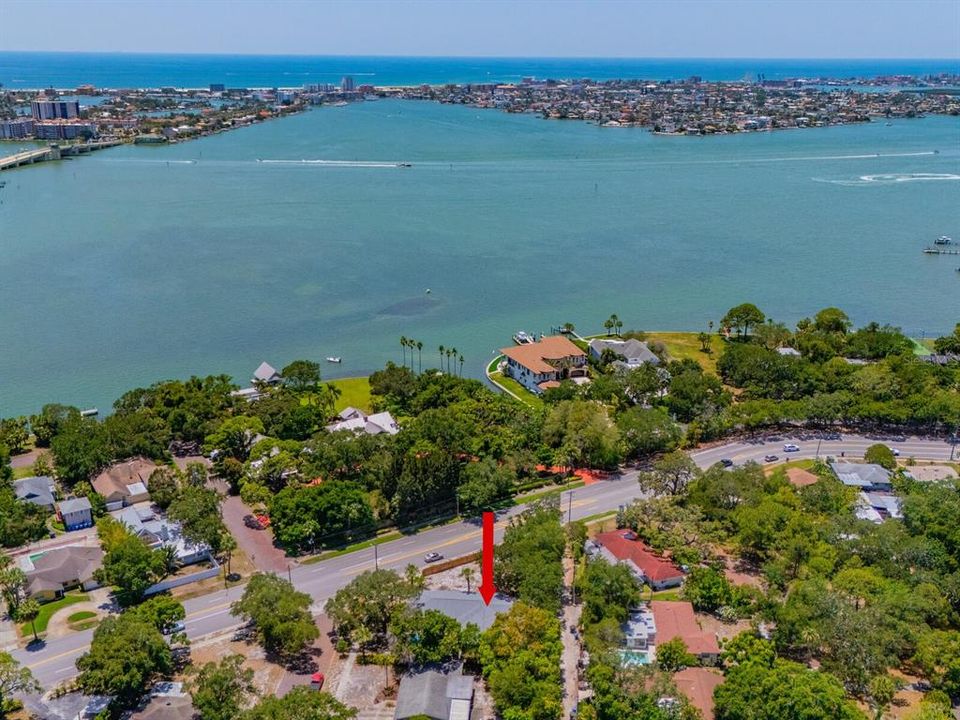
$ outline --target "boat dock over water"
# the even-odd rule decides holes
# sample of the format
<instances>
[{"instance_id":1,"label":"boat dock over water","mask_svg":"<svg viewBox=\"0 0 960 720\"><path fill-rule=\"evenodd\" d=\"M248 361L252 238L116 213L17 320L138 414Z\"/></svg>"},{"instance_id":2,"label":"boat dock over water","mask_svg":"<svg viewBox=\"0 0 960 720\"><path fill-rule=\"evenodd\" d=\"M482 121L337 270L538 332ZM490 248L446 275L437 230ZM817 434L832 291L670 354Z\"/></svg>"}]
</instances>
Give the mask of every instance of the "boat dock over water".
<instances>
[{"instance_id":1,"label":"boat dock over water","mask_svg":"<svg viewBox=\"0 0 960 720\"><path fill-rule=\"evenodd\" d=\"M950 247L945 247L941 246L933 247L928 247L923 250L924 254L943 255L960 255L960 245Z\"/></svg>"}]
</instances>

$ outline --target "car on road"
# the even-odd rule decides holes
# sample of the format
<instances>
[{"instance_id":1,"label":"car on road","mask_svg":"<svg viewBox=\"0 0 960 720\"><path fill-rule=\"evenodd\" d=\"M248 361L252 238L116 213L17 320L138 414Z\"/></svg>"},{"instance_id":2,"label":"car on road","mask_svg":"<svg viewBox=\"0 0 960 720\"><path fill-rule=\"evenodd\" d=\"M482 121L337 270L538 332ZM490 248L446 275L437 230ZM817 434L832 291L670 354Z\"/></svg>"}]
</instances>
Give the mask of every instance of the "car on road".
<instances>
[{"instance_id":1,"label":"car on road","mask_svg":"<svg viewBox=\"0 0 960 720\"><path fill-rule=\"evenodd\" d=\"M771 454L769 454L764 456L764 461L769 463L770 462L775 462L780 459L777 455Z\"/></svg>"},{"instance_id":2,"label":"car on road","mask_svg":"<svg viewBox=\"0 0 960 720\"><path fill-rule=\"evenodd\" d=\"M315 690L318 691L322 690L325 680L324 674L320 672L316 672L311 675L311 680L310 687Z\"/></svg>"},{"instance_id":3,"label":"car on road","mask_svg":"<svg viewBox=\"0 0 960 720\"><path fill-rule=\"evenodd\" d=\"M788 453L795 452L799 452L800 448L797 444L788 443L783 446L783 452Z\"/></svg>"},{"instance_id":4,"label":"car on road","mask_svg":"<svg viewBox=\"0 0 960 720\"><path fill-rule=\"evenodd\" d=\"M443 555L439 553L435 552L429 552L424 556L424 560L426 563L430 563L438 561L443 559Z\"/></svg>"},{"instance_id":5,"label":"car on road","mask_svg":"<svg viewBox=\"0 0 960 720\"><path fill-rule=\"evenodd\" d=\"M720 462L723 467L732 467L734 464L733 460L726 458L724 458L720 460Z\"/></svg>"},{"instance_id":6,"label":"car on road","mask_svg":"<svg viewBox=\"0 0 960 720\"><path fill-rule=\"evenodd\" d=\"M892 453L895 457L899 457L900 455L900 450L896 448L891 448Z\"/></svg>"},{"instance_id":7,"label":"car on road","mask_svg":"<svg viewBox=\"0 0 960 720\"><path fill-rule=\"evenodd\" d=\"M177 633L181 633L185 632L185 625L182 621L177 621L166 626L163 630L163 634L168 635L172 635Z\"/></svg>"}]
</instances>

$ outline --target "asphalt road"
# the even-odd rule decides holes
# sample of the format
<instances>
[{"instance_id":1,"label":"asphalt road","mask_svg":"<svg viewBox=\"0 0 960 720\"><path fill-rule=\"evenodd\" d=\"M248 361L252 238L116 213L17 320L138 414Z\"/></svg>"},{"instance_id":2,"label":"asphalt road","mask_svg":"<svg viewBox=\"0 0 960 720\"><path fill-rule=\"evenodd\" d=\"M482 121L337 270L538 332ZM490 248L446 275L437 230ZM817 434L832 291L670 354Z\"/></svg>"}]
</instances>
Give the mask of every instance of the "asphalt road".
<instances>
[{"instance_id":1,"label":"asphalt road","mask_svg":"<svg viewBox=\"0 0 960 720\"><path fill-rule=\"evenodd\" d=\"M320 613L327 599L363 571L374 568L375 561L382 568L401 570L410 564L423 568L424 553L435 551L452 558L480 551L481 530L479 519L446 525L382 544L377 547L351 553L313 564L291 567L289 575L295 586L314 597L313 611ZM865 449L879 440L849 434L838 440L818 439L812 436L781 436L747 442L736 442L698 451L691 455L698 465L705 468L723 459L730 459L736 464L752 461L762 462L765 455L776 454L779 461L830 456L862 457ZM16 650L13 656L31 669L43 688L48 689L76 675L75 661L89 646L93 631L85 631L56 639L38 648ZM618 477L563 493L562 508L574 520L615 509L642 495L636 481L637 471L629 471ZM243 593L243 585L185 601L187 635L192 639L229 631L240 625L231 614L228 607ZM913 457L919 460L951 460L954 447L942 440L906 438L901 441L889 440L883 441L899 450L902 458ZM509 518L522 511L522 506L497 513L496 538L499 543ZM788 442L799 445L799 452L783 453L783 445Z\"/></svg>"}]
</instances>

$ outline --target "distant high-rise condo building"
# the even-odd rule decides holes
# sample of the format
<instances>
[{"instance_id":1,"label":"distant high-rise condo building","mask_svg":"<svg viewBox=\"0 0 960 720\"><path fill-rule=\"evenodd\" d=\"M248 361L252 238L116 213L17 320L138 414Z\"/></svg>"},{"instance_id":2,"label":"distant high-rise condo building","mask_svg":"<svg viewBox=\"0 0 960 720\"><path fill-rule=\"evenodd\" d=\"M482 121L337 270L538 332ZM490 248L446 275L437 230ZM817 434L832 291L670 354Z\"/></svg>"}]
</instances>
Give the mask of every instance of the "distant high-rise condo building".
<instances>
[{"instance_id":1,"label":"distant high-rise condo building","mask_svg":"<svg viewBox=\"0 0 960 720\"><path fill-rule=\"evenodd\" d=\"M341 91L346 92L353 92L355 88L354 81L353 77L346 76L342 78L340 87Z\"/></svg>"},{"instance_id":2,"label":"distant high-rise condo building","mask_svg":"<svg viewBox=\"0 0 960 720\"><path fill-rule=\"evenodd\" d=\"M34 134L34 121L31 119L21 118L13 120L0 121L0 138L5 139L12 139L23 138Z\"/></svg>"},{"instance_id":3,"label":"distant high-rise condo building","mask_svg":"<svg viewBox=\"0 0 960 720\"><path fill-rule=\"evenodd\" d=\"M79 116L79 101L32 101L32 113L34 120L74 119Z\"/></svg>"},{"instance_id":4,"label":"distant high-rise condo building","mask_svg":"<svg viewBox=\"0 0 960 720\"><path fill-rule=\"evenodd\" d=\"M225 92L225 85L222 83L211 83L209 86L209 92Z\"/></svg>"}]
</instances>

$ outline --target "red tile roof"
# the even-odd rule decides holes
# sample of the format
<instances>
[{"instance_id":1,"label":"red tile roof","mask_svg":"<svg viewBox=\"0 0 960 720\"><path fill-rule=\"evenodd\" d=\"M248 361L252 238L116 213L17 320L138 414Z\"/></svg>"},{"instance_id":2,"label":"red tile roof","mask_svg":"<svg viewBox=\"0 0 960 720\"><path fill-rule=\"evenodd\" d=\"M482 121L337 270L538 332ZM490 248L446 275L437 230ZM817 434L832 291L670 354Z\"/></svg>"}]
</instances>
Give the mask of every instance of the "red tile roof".
<instances>
[{"instance_id":1,"label":"red tile roof","mask_svg":"<svg viewBox=\"0 0 960 720\"><path fill-rule=\"evenodd\" d=\"M557 369L547 361L568 358L586 357L586 353L564 336L548 336L537 342L503 348L501 352L511 359L535 373L550 373Z\"/></svg>"},{"instance_id":2,"label":"red tile roof","mask_svg":"<svg viewBox=\"0 0 960 720\"><path fill-rule=\"evenodd\" d=\"M681 601L659 601L655 600L650 603L656 627L656 644L658 645L679 637L683 640L690 652L696 655L711 654L720 654L719 646L715 636L702 630L696 620L692 606L689 602Z\"/></svg>"},{"instance_id":3,"label":"red tile roof","mask_svg":"<svg viewBox=\"0 0 960 720\"><path fill-rule=\"evenodd\" d=\"M620 561L631 561L651 580L658 583L674 578L683 578L683 573L676 565L656 554L640 540L630 539L632 531L621 529L600 534L596 536L596 541L606 548Z\"/></svg>"},{"instance_id":4,"label":"red tile roof","mask_svg":"<svg viewBox=\"0 0 960 720\"><path fill-rule=\"evenodd\" d=\"M716 687L723 683L724 678L718 671L697 667L689 667L674 674L673 680L678 690L684 694L694 706L698 708L705 720L714 720L714 706L713 693Z\"/></svg>"}]
</instances>

